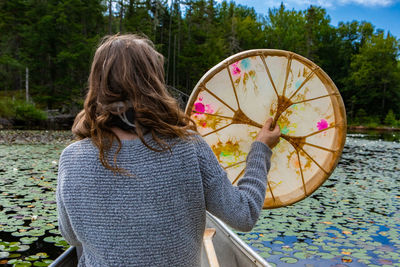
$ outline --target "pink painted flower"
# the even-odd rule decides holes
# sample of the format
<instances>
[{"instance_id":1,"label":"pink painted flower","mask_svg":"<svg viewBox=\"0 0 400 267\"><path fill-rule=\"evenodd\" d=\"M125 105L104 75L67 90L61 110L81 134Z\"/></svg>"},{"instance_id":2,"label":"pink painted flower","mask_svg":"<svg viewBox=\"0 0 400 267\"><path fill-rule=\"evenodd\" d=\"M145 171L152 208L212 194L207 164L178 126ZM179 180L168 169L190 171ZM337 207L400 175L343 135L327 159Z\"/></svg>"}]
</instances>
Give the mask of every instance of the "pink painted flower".
<instances>
[{"instance_id":1,"label":"pink painted flower","mask_svg":"<svg viewBox=\"0 0 400 267\"><path fill-rule=\"evenodd\" d=\"M231 67L231 68L233 75L240 75L241 71L239 67L238 66L239 62L236 62L232 64Z\"/></svg>"},{"instance_id":2,"label":"pink painted flower","mask_svg":"<svg viewBox=\"0 0 400 267\"><path fill-rule=\"evenodd\" d=\"M206 112L205 111L205 107L204 104L203 104L199 102L195 103L194 106L195 112L202 113Z\"/></svg>"},{"instance_id":3,"label":"pink painted flower","mask_svg":"<svg viewBox=\"0 0 400 267\"><path fill-rule=\"evenodd\" d=\"M205 104L205 109L206 113L213 114L214 112L213 107L212 109L211 105L207 104L206 106Z\"/></svg>"},{"instance_id":4,"label":"pink painted flower","mask_svg":"<svg viewBox=\"0 0 400 267\"><path fill-rule=\"evenodd\" d=\"M328 123L325 119L321 119L317 124L317 126L318 130L322 130L328 128Z\"/></svg>"}]
</instances>

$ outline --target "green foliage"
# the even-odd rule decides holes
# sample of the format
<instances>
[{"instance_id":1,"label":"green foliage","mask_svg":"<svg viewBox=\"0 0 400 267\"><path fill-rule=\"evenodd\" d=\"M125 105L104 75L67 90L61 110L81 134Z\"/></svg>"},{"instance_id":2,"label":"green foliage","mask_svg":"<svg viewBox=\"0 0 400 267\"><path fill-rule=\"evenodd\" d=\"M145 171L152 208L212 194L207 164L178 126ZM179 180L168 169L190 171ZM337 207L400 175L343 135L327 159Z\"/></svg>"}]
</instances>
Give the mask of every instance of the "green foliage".
<instances>
[{"instance_id":1,"label":"green foliage","mask_svg":"<svg viewBox=\"0 0 400 267\"><path fill-rule=\"evenodd\" d=\"M391 126L395 126L399 125L400 122L396 120L396 117L392 109L390 109L386 116L384 120L385 125Z\"/></svg>"},{"instance_id":2,"label":"green foliage","mask_svg":"<svg viewBox=\"0 0 400 267\"><path fill-rule=\"evenodd\" d=\"M389 110L382 123L379 116L377 115L368 115L366 111L362 108L357 111L357 115L353 118L349 118L349 121L348 121L350 125L362 125L368 127L374 128L375 127L382 127L386 126L395 127L400 127L400 120L397 120L395 114L393 110Z\"/></svg>"},{"instance_id":3,"label":"green foliage","mask_svg":"<svg viewBox=\"0 0 400 267\"><path fill-rule=\"evenodd\" d=\"M399 53L399 43L396 38L388 34L386 36L381 32L366 39L364 43L360 48L359 53L353 56L350 66L351 71L348 82L350 87L357 88L357 90L351 90L351 93L356 96L358 101L357 105L365 107L375 107L373 108L368 108L369 114L380 116L383 120L389 109L400 110L399 100L400 96L400 71L397 67L397 57Z\"/></svg>"},{"instance_id":4,"label":"green foliage","mask_svg":"<svg viewBox=\"0 0 400 267\"><path fill-rule=\"evenodd\" d=\"M361 125L369 127L376 127L380 126L380 120L378 116L374 116L368 115L366 111L362 108L358 109L360 110L357 110L355 117L349 119L349 124L352 125Z\"/></svg>"},{"instance_id":5,"label":"green foliage","mask_svg":"<svg viewBox=\"0 0 400 267\"><path fill-rule=\"evenodd\" d=\"M369 120L368 116L366 112L363 108L362 108L357 111L356 120L360 123L365 123Z\"/></svg>"},{"instance_id":6,"label":"green foliage","mask_svg":"<svg viewBox=\"0 0 400 267\"><path fill-rule=\"evenodd\" d=\"M304 17L301 12L293 10L285 10L285 7L282 3L279 9L269 9L268 14L266 29L267 48L273 48L286 50L295 52L303 55L307 54L306 53L305 26L306 22Z\"/></svg>"},{"instance_id":7,"label":"green foliage","mask_svg":"<svg viewBox=\"0 0 400 267\"><path fill-rule=\"evenodd\" d=\"M12 99L7 97L2 97L4 98L0 98L0 117L3 118L12 119L21 121L32 122L39 121L47 119L47 115L43 110L37 109L34 105L30 103L26 103L25 101L17 100Z\"/></svg>"},{"instance_id":8,"label":"green foliage","mask_svg":"<svg viewBox=\"0 0 400 267\"><path fill-rule=\"evenodd\" d=\"M41 110L38 109L33 105L29 103L23 103L19 102L21 103L15 103L15 119L23 121L36 121L48 119L46 113Z\"/></svg>"},{"instance_id":9,"label":"green foliage","mask_svg":"<svg viewBox=\"0 0 400 267\"><path fill-rule=\"evenodd\" d=\"M2 98L1 100L0 98L0 118L9 118L13 117L15 113L15 109L10 105L10 99L6 98Z\"/></svg>"},{"instance_id":10,"label":"green foliage","mask_svg":"<svg viewBox=\"0 0 400 267\"><path fill-rule=\"evenodd\" d=\"M258 15L253 8L226 1L204 0L176 1L156 0L152 1L126 0L70 0L51 1L17 0L13 1L0 1L0 92L18 91L25 86L25 68L29 68L30 95L39 107L71 111L79 109L86 90L91 58L98 42L103 35L130 32L145 34L154 42L155 46L165 57L166 83L189 94L204 73L226 57L244 50L262 48L289 50L309 58L321 67L333 80L341 92L350 120L360 123L382 123L390 109L396 114L400 113L400 83L399 42L395 37L378 30L370 22L341 22L335 27L331 25L330 17L322 7L311 6L304 10L287 10L283 4L278 8L269 9L266 16ZM360 117L356 114L361 109L367 114ZM0 107L2 114L8 114L4 107Z\"/></svg>"}]
</instances>

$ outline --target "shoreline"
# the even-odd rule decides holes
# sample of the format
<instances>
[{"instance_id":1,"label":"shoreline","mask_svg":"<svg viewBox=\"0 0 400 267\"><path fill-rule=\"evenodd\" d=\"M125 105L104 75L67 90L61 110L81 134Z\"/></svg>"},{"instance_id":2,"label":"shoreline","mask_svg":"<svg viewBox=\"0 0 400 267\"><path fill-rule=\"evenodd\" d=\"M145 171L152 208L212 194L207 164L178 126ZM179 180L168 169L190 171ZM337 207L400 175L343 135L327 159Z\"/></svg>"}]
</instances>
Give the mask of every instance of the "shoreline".
<instances>
[{"instance_id":1,"label":"shoreline","mask_svg":"<svg viewBox=\"0 0 400 267\"><path fill-rule=\"evenodd\" d=\"M361 132L369 131L388 132L395 132L400 131L400 128L394 127L383 126L373 127L358 125L348 125L347 128L348 131L352 131Z\"/></svg>"},{"instance_id":2,"label":"shoreline","mask_svg":"<svg viewBox=\"0 0 400 267\"><path fill-rule=\"evenodd\" d=\"M0 132L3 131L46 131L55 132L59 131L66 132L71 131L72 124L70 125L64 125L61 127L46 127L43 125L37 125L33 127L31 126L16 126L4 125L0 125ZM347 130L354 131L379 131L383 132L400 131L400 128L396 127L382 126L373 127L360 125L347 125Z\"/></svg>"},{"instance_id":3,"label":"shoreline","mask_svg":"<svg viewBox=\"0 0 400 267\"><path fill-rule=\"evenodd\" d=\"M20 130L4 129L0 129L0 145L21 144L69 144L73 142L75 138L71 131L59 130Z\"/></svg>"},{"instance_id":4,"label":"shoreline","mask_svg":"<svg viewBox=\"0 0 400 267\"><path fill-rule=\"evenodd\" d=\"M61 129L60 130L48 129L0 129L0 145L19 144L37 144L60 143L67 144L72 143L75 139L74 135L72 134L71 130ZM400 132L400 128L390 127L375 127L347 125L347 133L360 133L375 132L383 134L394 132Z\"/></svg>"}]
</instances>

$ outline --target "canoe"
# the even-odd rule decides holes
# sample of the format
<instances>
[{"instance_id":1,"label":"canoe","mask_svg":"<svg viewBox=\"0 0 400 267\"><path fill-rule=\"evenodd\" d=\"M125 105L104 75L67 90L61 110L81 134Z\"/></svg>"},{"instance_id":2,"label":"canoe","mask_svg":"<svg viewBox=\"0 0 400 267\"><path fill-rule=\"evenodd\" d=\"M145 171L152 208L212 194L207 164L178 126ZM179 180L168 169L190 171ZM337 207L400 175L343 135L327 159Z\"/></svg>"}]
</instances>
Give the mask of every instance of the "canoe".
<instances>
[{"instance_id":1,"label":"canoe","mask_svg":"<svg viewBox=\"0 0 400 267\"><path fill-rule=\"evenodd\" d=\"M206 229L216 229L216 233L212 240L218 260L219 266L224 267L271 267L271 266L236 234L231 230L220 220L207 212ZM203 246L202 254L201 267L211 267L207 259L205 251Z\"/></svg>"},{"instance_id":2,"label":"canoe","mask_svg":"<svg viewBox=\"0 0 400 267\"><path fill-rule=\"evenodd\" d=\"M220 220L207 212L206 229L215 229L215 234L212 239L212 243L217 260L217 265L211 262L207 249L202 248L202 256L201 267L211 267L215 266L226 267L272 267L265 260L243 241ZM76 247L70 247L51 264L50 267L77 267L79 250L77 251Z\"/></svg>"}]
</instances>

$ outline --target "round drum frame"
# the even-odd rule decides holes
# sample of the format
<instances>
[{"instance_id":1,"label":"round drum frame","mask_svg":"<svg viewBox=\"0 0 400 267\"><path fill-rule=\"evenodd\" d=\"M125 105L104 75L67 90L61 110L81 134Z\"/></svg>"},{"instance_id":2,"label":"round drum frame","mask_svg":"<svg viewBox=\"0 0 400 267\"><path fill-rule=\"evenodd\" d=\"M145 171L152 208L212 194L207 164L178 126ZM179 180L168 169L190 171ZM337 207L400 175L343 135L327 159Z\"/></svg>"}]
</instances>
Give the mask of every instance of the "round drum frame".
<instances>
[{"instance_id":1,"label":"round drum frame","mask_svg":"<svg viewBox=\"0 0 400 267\"><path fill-rule=\"evenodd\" d=\"M226 84L226 87L230 87L235 96L237 103L237 108L230 108L234 115L229 117L231 123L227 126L235 124L245 124L260 128L262 124L253 120L247 116L240 106L237 91L230 68L234 64L244 59L258 57L262 62L265 68L265 71L276 94L276 107L272 115L274 125L279 122L281 115L289 108L293 105L306 102L312 103L312 101L322 98L329 99L333 110L333 122L323 129L301 136L294 136L282 133L281 137L293 147L299 162L300 162L300 153L305 157L309 157L319 169L313 176L305 181L301 164L299 163L299 170L301 174L302 182L302 186L293 191L280 195L274 194L274 185L267 181L267 192L263 208L267 209L280 207L290 205L307 197L313 193L316 189L322 185L331 174L335 168L339 160L345 143L346 133L346 114L343 101L337 88L333 82L325 72L313 62L301 56L291 52L280 50L260 49L241 52L226 59L215 66L204 75L197 84L190 97L186 109L186 113L190 116L199 112L195 110L194 106L200 92L205 91L210 94L224 105L228 106L222 99L206 88L206 84L222 71L228 70L230 80L230 84ZM314 75L317 77L325 87L327 94L317 97L300 101L293 101L296 95ZM286 93L289 73L291 70L291 65L294 60L301 63L311 72L304 76L304 80L293 93ZM283 57L287 59L286 70L281 70L286 73L282 90L278 90L271 75L271 69L275 66L268 66L267 61L268 57ZM315 144L308 143L306 139L311 136L318 134L329 129L334 129L334 137L332 145L328 148ZM331 153L332 157L327 161L319 163L308 154L303 148L305 145ZM243 173L243 172L232 182L236 183Z\"/></svg>"}]
</instances>

